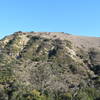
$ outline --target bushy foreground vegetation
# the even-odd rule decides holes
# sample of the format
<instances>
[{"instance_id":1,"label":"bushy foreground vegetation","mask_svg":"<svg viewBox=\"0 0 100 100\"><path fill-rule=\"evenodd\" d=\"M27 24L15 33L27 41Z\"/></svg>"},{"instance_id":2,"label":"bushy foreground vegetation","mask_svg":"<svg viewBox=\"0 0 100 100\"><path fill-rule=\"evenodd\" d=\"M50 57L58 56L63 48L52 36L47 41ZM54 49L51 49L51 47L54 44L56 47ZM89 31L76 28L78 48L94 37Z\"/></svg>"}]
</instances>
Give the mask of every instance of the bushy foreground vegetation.
<instances>
[{"instance_id":1,"label":"bushy foreground vegetation","mask_svg":"<svg viewBox=\"0 0 100 100\"><path fill-rule=\"evenodd\" d=\"M0 91L0 100L100 100L100 90L96 90L95 88L89 88L81 89L73 93L74 92L69 91L65 93L60 93L60 91L52 92L52 93L46 90L45 89L44 93L40 93L42 92L39 90L34 89L30 91L28 90L22 89L22 90L17 87L11 86L13 87L7 87L7 88L3 90L1 87L4 87L0 85L1 90Z\"/></svg>"}]
</instances>

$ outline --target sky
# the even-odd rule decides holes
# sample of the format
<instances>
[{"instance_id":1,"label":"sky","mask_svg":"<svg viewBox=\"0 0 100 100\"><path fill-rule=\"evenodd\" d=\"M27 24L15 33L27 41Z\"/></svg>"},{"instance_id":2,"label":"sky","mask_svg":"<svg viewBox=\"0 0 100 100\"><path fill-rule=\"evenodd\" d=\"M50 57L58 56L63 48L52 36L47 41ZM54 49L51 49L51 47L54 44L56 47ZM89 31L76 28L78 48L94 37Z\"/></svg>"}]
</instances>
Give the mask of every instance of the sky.
<instances>
[{"instance_id":1,"label":"sky","mask_svg":"<svg viewBox=\"0 0 100 100\"><path fill-rule=\"evenodd\" d=\"M90 36L94 36L99 37L100 35L100 0L0 0L0 38L13 33L17 31L24 31L31 32L29 31L44 32L62 32L69 33L75 35Z\"/></svg>"}]
</instances>

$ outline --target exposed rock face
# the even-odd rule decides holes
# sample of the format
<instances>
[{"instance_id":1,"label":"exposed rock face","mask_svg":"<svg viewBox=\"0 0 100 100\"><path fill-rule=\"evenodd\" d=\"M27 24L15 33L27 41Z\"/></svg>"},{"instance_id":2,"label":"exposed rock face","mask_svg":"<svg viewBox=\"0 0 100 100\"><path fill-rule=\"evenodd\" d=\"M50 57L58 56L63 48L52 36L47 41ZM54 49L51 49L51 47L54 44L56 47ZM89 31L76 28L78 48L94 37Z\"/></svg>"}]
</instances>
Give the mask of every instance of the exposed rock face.
<instances>
[{"instance_id":1,"label":"exposed rock face","mask_svg":"<svg viewBox=\"0 0 100 100\"><path fill-rule=\"evenodd\" d=\"M88 37L74 36L70 34L50 32L17 32L12 35L4 38L0 41L0 100L99 100L100 98L100 38L92 37Z\"/></svg>"}]
</instances>

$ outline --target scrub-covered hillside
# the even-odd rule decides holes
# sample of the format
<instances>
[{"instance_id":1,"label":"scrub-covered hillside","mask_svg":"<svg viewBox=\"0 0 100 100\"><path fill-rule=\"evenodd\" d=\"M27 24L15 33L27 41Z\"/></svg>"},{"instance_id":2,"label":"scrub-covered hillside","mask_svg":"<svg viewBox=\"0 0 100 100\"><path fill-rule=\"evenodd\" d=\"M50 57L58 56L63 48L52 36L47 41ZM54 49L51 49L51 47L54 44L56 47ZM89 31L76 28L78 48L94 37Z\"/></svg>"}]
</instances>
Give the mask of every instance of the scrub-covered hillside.
<instances>
[{"instance_id":1,"label":"scrub-covered hillside","mask_svg":"<svg viewBox=\"0 0 100 100\"><path fill-rule=\"evenodd\" d=\"M100 100L100 38L94 37L88 37L76 36L69 34L61 32L24 32L18 31L20 32L15 32L15 33L0 40L0 100Z\"/></svg>"}]
</instances>

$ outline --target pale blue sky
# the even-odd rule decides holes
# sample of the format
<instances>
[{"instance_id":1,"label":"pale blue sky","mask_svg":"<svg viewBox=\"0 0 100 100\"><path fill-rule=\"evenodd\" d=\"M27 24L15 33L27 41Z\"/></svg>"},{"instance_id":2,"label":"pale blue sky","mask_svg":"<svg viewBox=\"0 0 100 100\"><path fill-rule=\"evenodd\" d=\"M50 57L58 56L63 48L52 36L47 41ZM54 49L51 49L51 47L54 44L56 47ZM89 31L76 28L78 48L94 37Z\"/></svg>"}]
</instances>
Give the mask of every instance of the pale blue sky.
<instances>
[{"instance_id":1,"label":"pale blue sky","mask_svg":"<svg viewBox=\"0 0 100 100\"><path fill-rule=\"evenodd\" d=\"M100 36L100 0L0 0L0 38L4 36L20 30L23 31L37 31L62 32L69 33L77 35L94 36Z\"/></svg>"}]
</instances>

